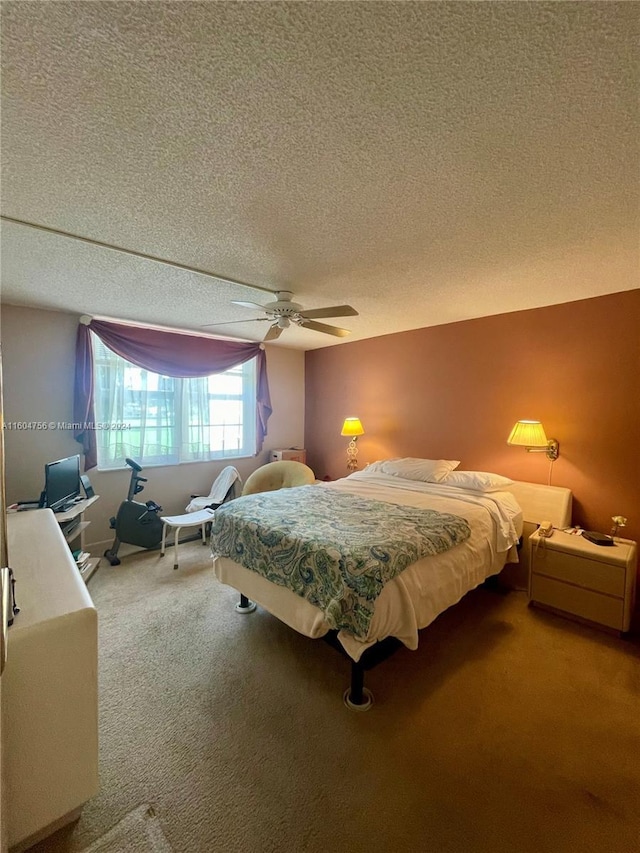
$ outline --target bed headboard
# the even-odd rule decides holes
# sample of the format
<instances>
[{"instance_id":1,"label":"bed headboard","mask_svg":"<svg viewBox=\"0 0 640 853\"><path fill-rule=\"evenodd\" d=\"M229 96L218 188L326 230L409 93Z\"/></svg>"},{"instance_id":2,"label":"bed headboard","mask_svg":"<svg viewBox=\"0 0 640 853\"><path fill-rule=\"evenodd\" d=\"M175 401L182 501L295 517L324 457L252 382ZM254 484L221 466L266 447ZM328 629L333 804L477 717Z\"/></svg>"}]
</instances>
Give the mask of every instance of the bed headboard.
<instances>
[{"instance_id":1,"label":"bed headboard","mask_svg":"<svg viewBox=\"0 0 640 853\"><path fill-rule=\"evenodd\" d=\"M523 510L523 521L538 525L543 520L551 521L555 528L563 528L571 525L572 503L572 492L568 488L517 481L506 489L513 494Z\"/></svg>"},{"instance_id":2,"label":"bed headboard","mask_svg":"<svg viewBox=\"0 0 640 853\"><path fill-rule=\"evenodd\" d=\"M572 510L572 492L567 488L516 481L506 489L513 494L523 511L523 540L524 546L519 553L519 563L506 565L501 574L501 578L506 585L518 589L524 590L528 589L530 556L526 541L542 520L551 521L554 527L565 528L571 524Z\"/></svg>"}]
</instances>

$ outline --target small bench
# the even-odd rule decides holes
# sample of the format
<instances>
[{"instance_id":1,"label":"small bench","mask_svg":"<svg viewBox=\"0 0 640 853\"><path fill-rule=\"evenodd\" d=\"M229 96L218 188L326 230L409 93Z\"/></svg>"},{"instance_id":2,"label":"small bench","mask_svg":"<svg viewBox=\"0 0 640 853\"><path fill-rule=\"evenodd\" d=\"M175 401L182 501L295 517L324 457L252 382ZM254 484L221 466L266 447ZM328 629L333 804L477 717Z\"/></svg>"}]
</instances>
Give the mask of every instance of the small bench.
<instances>
[{"instance_id":1,"label":"small bench","mask_svg":"<svg viewBox=\"0 0 640 853\"><path fill-rule=\"evenodd\" d=\"M200 511L174 516L169 516L161 517L163 525L161 552L161 556L165 556L166 534L169 528L174 529L174 570L178 569L178 555L179 533L182 528L186 528L201 527L202 535L202 544L206 546L206 524L212 521L215 513L213 509L204 509Z\"/></svg>"}]
</instances>

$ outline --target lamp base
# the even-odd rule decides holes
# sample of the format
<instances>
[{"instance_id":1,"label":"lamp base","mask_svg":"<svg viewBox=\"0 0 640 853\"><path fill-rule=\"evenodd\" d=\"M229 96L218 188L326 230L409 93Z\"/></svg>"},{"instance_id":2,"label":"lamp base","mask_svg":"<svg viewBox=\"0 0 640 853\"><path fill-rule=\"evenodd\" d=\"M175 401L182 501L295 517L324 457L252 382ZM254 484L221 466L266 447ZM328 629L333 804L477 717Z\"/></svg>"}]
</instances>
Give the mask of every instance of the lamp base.
<instances>
[{"instance_id":1,"label":"lamp base","mask_svg":"<svg viewBox=\"0 0 640 853\"><path fill-rule=\"evenodd\" d=\"M357 446L357 440L355 436L349 443L347 449L348 462L347 463L347 471L352 472L358 469L357 456L358 451Z\"/></svg>"}]
</instances>

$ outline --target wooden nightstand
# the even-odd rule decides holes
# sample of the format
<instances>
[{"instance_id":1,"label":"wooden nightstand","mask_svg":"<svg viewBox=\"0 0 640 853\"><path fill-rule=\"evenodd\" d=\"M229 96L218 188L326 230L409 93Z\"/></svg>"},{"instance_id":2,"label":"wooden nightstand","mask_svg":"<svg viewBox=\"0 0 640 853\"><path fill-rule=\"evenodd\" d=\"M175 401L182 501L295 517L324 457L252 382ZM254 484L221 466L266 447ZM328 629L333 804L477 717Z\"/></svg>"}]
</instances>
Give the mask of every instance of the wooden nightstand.
<instances>
[{"instance_id":1,"label":"wooden nightstand","mask_svg":"<svg viewBox=\"0 0 640 853\"><path fill-rule=\"evenodd\" d=\"M554 530L553 536L547 539L540 537L536 531L529 537L530 557L529 596L530 604L541 606L563 615L623 633L629 630L634 601L637 566L637 547L634 541L617 538L614 546L598 546L579 536Z\"/></svg>"}]
</instances>

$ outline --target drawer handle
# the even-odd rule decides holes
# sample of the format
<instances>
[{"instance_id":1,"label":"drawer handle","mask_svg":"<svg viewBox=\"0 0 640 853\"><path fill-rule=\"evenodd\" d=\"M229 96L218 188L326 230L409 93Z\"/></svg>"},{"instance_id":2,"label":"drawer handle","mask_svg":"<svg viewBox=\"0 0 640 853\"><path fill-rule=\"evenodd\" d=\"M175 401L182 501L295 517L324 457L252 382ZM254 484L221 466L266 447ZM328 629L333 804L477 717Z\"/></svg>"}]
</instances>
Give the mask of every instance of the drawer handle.
<instances>
[{"instance_id":1,"label":"drawer handle","mask_svg":"<svg viewBox=\"0 0 640 853\"><path fill-rule=\"evenodd\" d=\"M10 585L11 583L9 569L5 567L0 570L1 615L2 619L0 638L0 676L4 671L7 659L8 631L8 625L10 617Z\"/></svg>"}]
</instances>

